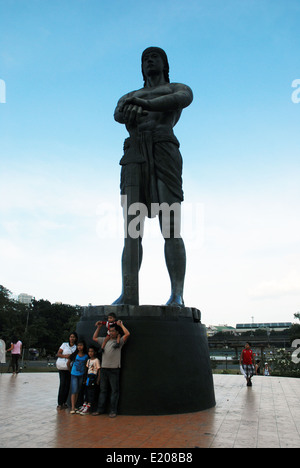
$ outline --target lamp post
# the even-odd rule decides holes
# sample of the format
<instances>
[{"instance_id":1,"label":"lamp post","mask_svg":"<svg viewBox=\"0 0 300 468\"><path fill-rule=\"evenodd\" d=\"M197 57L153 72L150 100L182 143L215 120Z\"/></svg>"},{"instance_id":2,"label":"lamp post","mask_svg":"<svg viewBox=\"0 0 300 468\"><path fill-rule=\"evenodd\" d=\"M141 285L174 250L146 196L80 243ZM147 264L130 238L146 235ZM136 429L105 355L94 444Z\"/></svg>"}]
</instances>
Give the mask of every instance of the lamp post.
<instances>
[{"instance_id":1,"label":"lamp post","mask_svg":"<svg viewBox=\"0 0 300 468\"><path fill-rule=\"evenodd\" d=\"M29 342L27 342L28 325L29 321L30 307L32 303L31 301L31 304L28 304L28 308L26 321L25 332L26 341L29 349ZM22 370L24 366L24 358L25 350L25 346L23 346L22 353Z\"/></svg>"}]
</instances>

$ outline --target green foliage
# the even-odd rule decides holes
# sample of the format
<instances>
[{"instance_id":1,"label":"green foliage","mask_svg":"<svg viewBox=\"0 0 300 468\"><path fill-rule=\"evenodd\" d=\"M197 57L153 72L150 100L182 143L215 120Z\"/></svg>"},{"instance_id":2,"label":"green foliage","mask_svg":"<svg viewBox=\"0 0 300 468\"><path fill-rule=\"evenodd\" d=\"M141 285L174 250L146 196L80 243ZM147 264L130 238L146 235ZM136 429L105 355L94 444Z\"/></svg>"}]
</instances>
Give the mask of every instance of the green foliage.
<instances>
[{"instance_id":1,"label":"green foliage","mask_svg":"<svg viewBox=\"0 0 300 468\"><path fill-rule=\"evenodd\" d=\"M273 358L268 360L272 370L272 375L282 376L289 377L300 377L300 364L293 363L291 352L289 352L284 349L279 349L276 354Z\"/></svg>"},{"instance_id":2,"label":"green foliage","mask_svg":"<svg viewBox=\"0 0 300 468\"><path fill-rule=\"evenodd\" d=\"M5 341L10 343L13 336L21 336L24 332L26 321L27 314L27 310L26 306L15 301L10 298L11 292L6 288L0 285L0 337Z\"/></svg>"},{"instance_id":3,"label":"green foliage","mask_svg":"<svg viewBox=\"0 0 300 468\"><path fill-rule=\"evenodd\" d=\"M46 354L55 354L62 342L66 341L69 334L76 329L76 325L81 316L81 308L77 306L72 306L64 304L53 304L45 300L33 301L29 307L10 298L11 292L0 284L0 338L10 345L12 337L15 336L22 341L26 348L32 347L45 350Z\"/></svg>"},{"instance_id":4,"label":"green foliage","mask_svg":"<svg viewBox=\"0 0 300 468\"><path fill-rule=\"evenodd\" d=\"M290 336L291 342L295 340L296 339L300 339L300 325L298 324L293 324L288 331L288 333Z\"/></svg>"}]
</instances>

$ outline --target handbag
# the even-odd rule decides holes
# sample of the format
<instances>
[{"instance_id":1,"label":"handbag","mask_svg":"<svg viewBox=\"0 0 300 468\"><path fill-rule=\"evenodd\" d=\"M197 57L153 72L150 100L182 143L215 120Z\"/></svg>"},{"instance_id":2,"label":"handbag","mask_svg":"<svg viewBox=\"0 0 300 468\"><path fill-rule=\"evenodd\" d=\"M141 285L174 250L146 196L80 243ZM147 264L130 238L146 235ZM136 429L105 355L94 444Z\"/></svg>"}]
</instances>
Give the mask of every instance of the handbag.
<instances>
[{"instance_id":1,"label":"handbag","mask_svg":"<svg viewBox=\"0 0 300 468\"><path fill-rule=\"evenodd\" d=\"M67 359L65 358L57 358L56 364L56 368L59 370L69 370L67 364Z\"/></svg>"},{"instance_id":2,"label":"handbag","mask_svg":"<svg viewBox=\"0 0 300 468\"><path fill-rule=\"evenodd\" d=\"M68 359L67 358L63 358L59 357L56 362L56 368L59 370L69 370L67 364ZM65 346L69 348L68 352L69 350L68 354L72 354L72 350L68 343L67 345Z\"/></svg>"}]
</instances>

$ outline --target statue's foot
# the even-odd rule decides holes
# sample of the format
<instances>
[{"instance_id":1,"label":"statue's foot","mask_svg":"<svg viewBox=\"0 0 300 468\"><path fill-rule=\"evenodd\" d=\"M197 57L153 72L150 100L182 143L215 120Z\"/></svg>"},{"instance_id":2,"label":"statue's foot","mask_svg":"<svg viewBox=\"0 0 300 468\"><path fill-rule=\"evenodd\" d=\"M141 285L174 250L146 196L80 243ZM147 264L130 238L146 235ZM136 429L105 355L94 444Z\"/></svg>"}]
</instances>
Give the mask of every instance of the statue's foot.
<instances>
[{"instance_id":1,"label":"statue's foot","mask_svg":"<svg viewBox=\"0 0 300 468\"><path fill-rule=\"evenodd\" d=\"M124 294L122 293L119 298L114 301L111 305L123 305L124 303Z\"/></svg>"},{"instance_id":2,"label":"statue's foot","mask_svg":"<svg viewBox=\"0 0 300 468\"><path fill-rule=\"evenodd\" d=\"M171 294L171 295L166 305L170 306L185 307L184 300L183 302L183 297L181 295Z\"/></svg>"}]
</instances>

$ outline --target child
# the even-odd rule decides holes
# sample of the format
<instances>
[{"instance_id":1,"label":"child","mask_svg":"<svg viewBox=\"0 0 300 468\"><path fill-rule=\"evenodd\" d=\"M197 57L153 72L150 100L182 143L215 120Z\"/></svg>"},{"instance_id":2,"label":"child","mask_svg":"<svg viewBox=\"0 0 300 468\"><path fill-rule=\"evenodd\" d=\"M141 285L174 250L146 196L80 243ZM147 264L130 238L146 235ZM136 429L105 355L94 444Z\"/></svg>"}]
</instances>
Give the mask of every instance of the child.
<instances>
[{"instance_id":1,"label":"child","mask_svg":"<svg viewBox=\"0 0 300 468\"><path fill-rule=\"evenodd\" d=\"M114 313L110 313L107 318L107 321L101 321L96 323L101 323L102 325L106 325L107 329L107 335L101 347L102 352L104 352L104 349L106 344L109 339L110 332L109 330L111 325L116 325L117 321L116 316ZM118 348L120 345L120 333L118 333L117 337L117 341L114 346L116 348Z\"/></svg>"},{"instance_id":2,"label":"child","mask_svg":"<svg viewBox=\"0 0 300 468\"><path fill-rule=\"evenodd\" d=\"M247 386L252 386L252 384L251 379L254 374L254 362L253 351L251 350L251 346L249 342L246 342L245 347L245 348L242 352L240 358L240 366L242 366L242 369L244 374L247 381Z\"/></svg>"},{"instance_id":3,"label":"child","mask_svg":"<svg viewBox=\"0 0 300 468\"><path fill-rule=\"evenodd\" d=\"M270 376L271 374L271 370L267 362L266 361L263 373L264 376Z\"/></svg>"},{"instance_id":4,"label":"child","mask_svg":"<svg viewBox=\"0 0 300 468\"><path fill-rule=\"evenodd\" d=\"M83 415L88 414L92 405L93 405L95 398L95 390L96 390L95 386L100 384L100 362L97 356L97 350L95 346L90 346L88 352L89 359L86 364L87 370L87 378L85 386L85 401L82 408L81 407L80 414Z\"/></svg>"},{"instance_id":5,"label":"child","mask_svg":"<svg viewBox=\"0 0 300 468\"><path fill-rule=\"evenodd\" d=\"M88 356L86 352L86 347L85 342L79 341L77 345L77 350L69 357L68 362L68 367L71 372L71 409L70 414L75 414L78 410L76 406L78 395L82 387L83 381L86 371L86 363L88 359ZM71 366L71 362L73 362L72 368Z\"/></svg>"}]
</instances>

